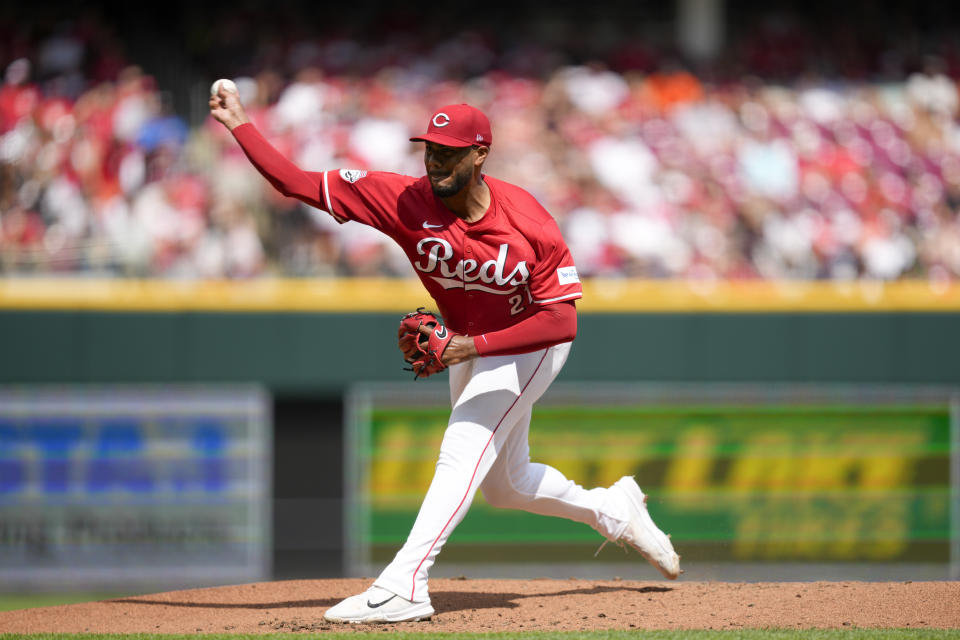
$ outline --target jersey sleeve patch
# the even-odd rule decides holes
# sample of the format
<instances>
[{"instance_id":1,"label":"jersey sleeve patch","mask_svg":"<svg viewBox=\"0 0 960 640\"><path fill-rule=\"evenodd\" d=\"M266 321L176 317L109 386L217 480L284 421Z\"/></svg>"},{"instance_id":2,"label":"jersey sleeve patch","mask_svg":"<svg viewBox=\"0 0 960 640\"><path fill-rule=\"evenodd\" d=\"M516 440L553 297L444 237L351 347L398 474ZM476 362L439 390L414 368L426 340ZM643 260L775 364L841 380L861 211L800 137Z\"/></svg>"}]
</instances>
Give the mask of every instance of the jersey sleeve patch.
<instances>
[{"instance_id":1,"label":"jersey sleeve patch","mask_svg":"<svg viewBox=\"0 0 960 640\"><path fill-rule=\"evenodd\" d=\"M566 267L561 267L557 269L557 276L560 285L566 285L580 282L577 271L576 266L568 266Z\"/></svg>"},{"instance_id":2,"label":"jersey sleeve patch","mask_svg":"<svg viewBox=\"0 0 960 640\"><path fill-rule=\"evenodd\" d=\"M367 174L367 170L349 169L340 169L339 173L341 178L345 181L352 184L365 177Z\"/></svg>"}]
</instances>

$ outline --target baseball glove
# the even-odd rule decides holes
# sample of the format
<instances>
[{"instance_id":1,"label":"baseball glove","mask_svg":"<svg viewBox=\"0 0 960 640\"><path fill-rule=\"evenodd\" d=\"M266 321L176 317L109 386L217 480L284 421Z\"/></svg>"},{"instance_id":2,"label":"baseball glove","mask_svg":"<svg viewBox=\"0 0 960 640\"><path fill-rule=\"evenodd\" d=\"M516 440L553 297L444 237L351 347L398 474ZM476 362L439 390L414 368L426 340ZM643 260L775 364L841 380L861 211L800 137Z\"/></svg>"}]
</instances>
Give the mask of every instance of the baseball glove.
<instances>
[{"instance_id":1,"label":"baseball glove","mask_svg":"<svg viewBox=\"0 0 960 640\"><path fill-rule=\"evenodd\" d=\"M441 359L444 351L454 335L442 323L438 316L419 307L415 312L408 313L401 320L398 332L398 345L403 354L404 360L412 367L405 369L415 372L415 379L422 377L428 377L447 368ZM428 336L419 332L421 326L433 327L434 331Z\"/></svg>"}]
</instances>

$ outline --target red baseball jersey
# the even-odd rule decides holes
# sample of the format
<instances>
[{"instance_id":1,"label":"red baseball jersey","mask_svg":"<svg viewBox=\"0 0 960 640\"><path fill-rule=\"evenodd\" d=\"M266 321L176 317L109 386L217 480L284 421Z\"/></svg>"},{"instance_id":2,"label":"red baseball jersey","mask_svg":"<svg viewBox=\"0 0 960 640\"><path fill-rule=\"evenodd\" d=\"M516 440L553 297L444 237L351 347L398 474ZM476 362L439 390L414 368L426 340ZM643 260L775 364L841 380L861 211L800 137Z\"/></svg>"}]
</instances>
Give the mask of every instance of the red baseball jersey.
<instances>
[{"instance_id":1,"label":"red baseball jersey","mask_svg":"<svg viewBox=\"0 0 960 640\"><path fill-rule=\"evenodd\" d=\"M449 327L458 333L473 336L506 328L533 314L537 306L580 298L583 290L572 258L553 217L525 190L500 180L484 176L491 193L491 205L483 217L475 223L467 223L450 211L434 194L426 177L418 178L391 173L355 170L333 170L322 173L322 197L326 210L339 221L353 220L373 227L387 234L401 246Z\"/></svg>"}]
</instances>

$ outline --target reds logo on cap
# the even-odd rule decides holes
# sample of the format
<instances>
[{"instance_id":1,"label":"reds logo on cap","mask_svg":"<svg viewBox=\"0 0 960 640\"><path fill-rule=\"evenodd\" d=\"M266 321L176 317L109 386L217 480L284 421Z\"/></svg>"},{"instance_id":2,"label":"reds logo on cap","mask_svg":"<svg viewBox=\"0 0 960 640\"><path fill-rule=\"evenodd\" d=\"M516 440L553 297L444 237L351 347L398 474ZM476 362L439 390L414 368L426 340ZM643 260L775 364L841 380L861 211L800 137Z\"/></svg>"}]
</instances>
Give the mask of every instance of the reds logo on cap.
<instances>
[{"instance_id":1,"label":"reds logo on cap","mask_svg":"<svg viewBox=\"0 0 960 640\"><path fill-rule=\"evenodd\" d=\"M445 146L464 147L477 145L482 146L489 146L492 142L492 135L489 120L480 110L466 104L457 104L442 107L435 112L431 118L426 133L420 136L410 138L411 141L420 141L431 142Z\"/></svg>"}]
</instances>

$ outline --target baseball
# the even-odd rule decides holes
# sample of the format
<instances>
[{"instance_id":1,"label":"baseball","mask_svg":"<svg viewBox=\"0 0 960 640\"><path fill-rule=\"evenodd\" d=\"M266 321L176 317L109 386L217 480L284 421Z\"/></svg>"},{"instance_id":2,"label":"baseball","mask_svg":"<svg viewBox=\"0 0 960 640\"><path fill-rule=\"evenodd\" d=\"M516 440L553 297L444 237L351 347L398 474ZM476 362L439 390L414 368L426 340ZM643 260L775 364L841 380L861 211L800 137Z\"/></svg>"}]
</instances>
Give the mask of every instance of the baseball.
<instances>
[{"instance_id":1,"label":"baseball","mask_svg":"<svg viewBox=\"0 0 960 640\"><path fill-rule=\"evenodd\" d=\"M229 79L217 79L211 86L210 91L212 96L218 95L221 86L229 92L238 93L238 88L234 81Z\"/></svg>"}]
</instances>

